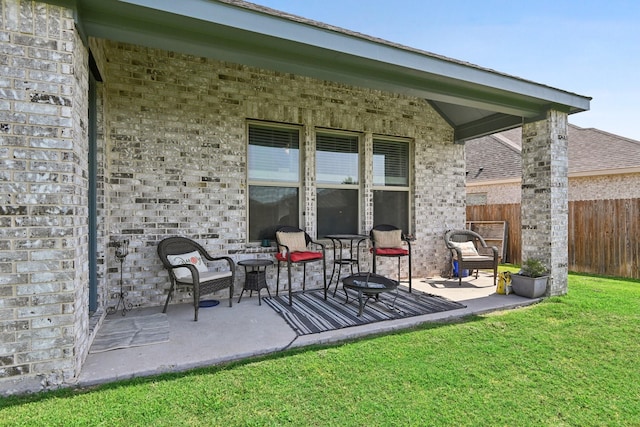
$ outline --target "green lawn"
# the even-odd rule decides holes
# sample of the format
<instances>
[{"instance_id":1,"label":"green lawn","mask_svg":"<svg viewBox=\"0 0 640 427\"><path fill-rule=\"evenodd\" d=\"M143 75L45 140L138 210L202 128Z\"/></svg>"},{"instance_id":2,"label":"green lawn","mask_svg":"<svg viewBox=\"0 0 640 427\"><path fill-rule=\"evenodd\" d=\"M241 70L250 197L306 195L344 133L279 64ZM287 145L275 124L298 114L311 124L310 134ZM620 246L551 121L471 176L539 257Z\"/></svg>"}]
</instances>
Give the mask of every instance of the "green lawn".
<instances>
[{"instance_id":1,"label":"green lawn","mask_svg":"<svg viewBox=\"0 0 640 427\"><path fill-rule=\"evenodd\" d=\"M68 390L0 400L0 425L56 426L149 425L236 426L267 425L320 426L423 425L472 426L640 426L640 282L570 274L568 295L549 299L532 307L464 319L458 323L432 324L405 332L365 339L336 346L291 351L276 356L219 367L112 384L85 391Z\"/></svg>"}]
</instances>

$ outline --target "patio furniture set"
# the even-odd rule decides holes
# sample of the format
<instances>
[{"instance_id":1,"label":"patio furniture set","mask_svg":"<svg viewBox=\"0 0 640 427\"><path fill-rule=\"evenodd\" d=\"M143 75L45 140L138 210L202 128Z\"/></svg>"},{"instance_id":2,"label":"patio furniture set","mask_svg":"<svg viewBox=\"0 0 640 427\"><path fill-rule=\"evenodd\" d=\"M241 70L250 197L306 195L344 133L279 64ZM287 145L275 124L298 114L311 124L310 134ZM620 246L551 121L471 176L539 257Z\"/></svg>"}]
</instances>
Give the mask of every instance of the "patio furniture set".
<instances>
[{"instance_id":1,"label":"patio furniture set","mask_svg":"<svg viewBox=\"0 0 640 427\"><path fill-rule=\"evenodd\" d=\"M406 256L408 263L408 286L411 293L411 240L398 228L392 225L384 224L373 227L369 234L338 234L325 236L333 242L333 266L330 278L327 283L325 243L313 240L304 230L291 226L281 226L276 232L277 252L274 257L277 264L276 281L276 296L279 292L281 266L286 264L289 306L293 304L292 283L292 268L300 264L303 269L302 292L306 287L306 264L313 263L322 263L324 300L336 276L334 297L341 281L343 265L351 274L342 279L347 304L349 299L348 290L353 291L357 296L360 317L369 298L379 299L379 293L396 291L400 282L400 260ZM235 277L235 262L229 257L213 257L198 243L185 237L164 238L158 245L157 252L170 277L170 287L163 309L165 313L175 287L186 286L193 288L194 320L198 321L198 310L201 296L229 288L229 306L232 306ZM266 279L266 269L275 263L267 259L250 259L237 262L245 269L245 282L238 301L240 302L245 291L258 291L258 301L261 306L261 290L266 288L271 298ZM398 258L398 276L395 280L376 274L376 261L378 257ZM373 259L372 272L360 272L360 261L361 245L368 241L372 244L370 250ZM463 265L472 268L487 268L488 264L481 264L477 258L473 265L459 251L455 253ZM210 271L207 262L222 265L218 271ZM456 244L450 243L451 238L447 235L445 240L449 248L456 252ZM470 231L466 238L475 238ZM497 274L497 254L494 267ZM485 243L479 235L480 242Z\"/></svg>"}]
</instances>

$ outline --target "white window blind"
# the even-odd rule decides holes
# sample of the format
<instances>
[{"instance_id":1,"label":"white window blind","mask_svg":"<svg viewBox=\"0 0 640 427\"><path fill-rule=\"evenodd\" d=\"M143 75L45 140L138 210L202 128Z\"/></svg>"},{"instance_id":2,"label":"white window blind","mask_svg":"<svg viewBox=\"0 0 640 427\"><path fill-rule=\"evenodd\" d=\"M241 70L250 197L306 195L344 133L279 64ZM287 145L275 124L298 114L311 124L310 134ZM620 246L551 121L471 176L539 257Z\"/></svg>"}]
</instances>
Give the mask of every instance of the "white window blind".
<instances>
[{"instance_id":1,"label":"white window blind","mask_svg":"<svg viewBox=\"0 0 640 427\"><path fill-rule=\"evenodd\" d=\"M374 150L374 185L379 186L396 186L407 187L409 184L409 147L408 143L374 139L373 152Z\"/></svg>"},{"instance_id":2,"label":"white window blind","mask_svg":"<svg viewBox=\"0 0 640 427\"><path fill-rule=\"evenodd\" d=\"M357 184L359 180L358 147L358 137L350 135L320 134L316 134L316 162L317 182L321 184Z\"/></svg>"},{"instance_id":3,"label":"white window blind","mask_svg":"<svg viewBox=\"0 0 640 427\"><path fill-rule=\"evenodd\" d=\"M249 180L270 181L283 181L294 182L299 180L299 130L292 128L266 127L255 125L249 125L248 167L249 173Z\"/></svg>"}]
</instances>

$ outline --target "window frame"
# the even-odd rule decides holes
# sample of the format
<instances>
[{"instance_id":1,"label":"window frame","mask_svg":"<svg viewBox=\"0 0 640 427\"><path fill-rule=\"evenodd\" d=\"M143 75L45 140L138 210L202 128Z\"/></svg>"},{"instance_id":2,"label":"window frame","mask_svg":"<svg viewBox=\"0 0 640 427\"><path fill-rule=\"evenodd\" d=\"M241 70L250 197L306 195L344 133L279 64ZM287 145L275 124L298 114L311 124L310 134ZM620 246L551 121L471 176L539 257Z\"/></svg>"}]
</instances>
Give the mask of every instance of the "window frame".
<instances>
[{"instance_id":1,"label":"window frame","mask_svg":"<svg viewBox=\"0 0 640 427\"><path fill-rule=\"evenodd\" d=\"M250 194L250 190L252 186L261 187L269 187L292 188L297 189L297 197L298 209L297 216L298 224L302 223L303 213L303 194L304 190L303 179L304 162L303 155L303 147L304 137L303 126L276 122L268 122L253 120L246 121L246 180L247 184L246 195L247 219L246 224L246 243L258 243L261 239L251 240L250 236L251 232L251 216L250 207L251 203ZM250 178L250 146L251 148L250 130L252 126L261 128L272 129L284 129L297 131L298 135L298 174L297 181L289 181L253 179Z\"/></svg>"},{"instance_id":2,"label":"window frame","mask_svg":"<svg viewBox=\"0 0 640 427\"><path fill-rule=\"evenodd\" d=\"M357 234L361 226L362 214L362 183L364 180L364 171L362 161L364 154L364 139L362 133L354 131L350 131L321 128L314 129L315 153L315 165L316 181L315 185L316 199L315 215L316 229L318 233L318 238L322 239L326 238L320 232L319 195L319 191L323 189L352 190L356 190L357 197L356 230L352 233ZM318 178L318 154L320 150L318 150L318 135L324 135L340 137L341 136L346 137L355 138L357 146L356 159L357 171L356 182L352 184L344 184L321 182Z\"/></svg>"},{"instance_id":3,"label":"window frame","mask_svg":"<svg viewBox=\"0 0 640 427\"><path fill-rule=\"evenodd\" d=\"M407 185L405 186L375 184L375 169L372 175L372 205L374 208L373 215L374 225L378 224L375 219L376 218L375 205L375 191L396 192L402 192L407 194L407 229L405 233L410 234L413 232L412 223L412 193L413 189L412 180L412 176L413 140L408 138L386 136L384 135L373 135L372 140L372 168L375 168L375 146L377 141L388 143L406 144L407 150L406 166L407 174Z\"/></svg>"}]
</instances>

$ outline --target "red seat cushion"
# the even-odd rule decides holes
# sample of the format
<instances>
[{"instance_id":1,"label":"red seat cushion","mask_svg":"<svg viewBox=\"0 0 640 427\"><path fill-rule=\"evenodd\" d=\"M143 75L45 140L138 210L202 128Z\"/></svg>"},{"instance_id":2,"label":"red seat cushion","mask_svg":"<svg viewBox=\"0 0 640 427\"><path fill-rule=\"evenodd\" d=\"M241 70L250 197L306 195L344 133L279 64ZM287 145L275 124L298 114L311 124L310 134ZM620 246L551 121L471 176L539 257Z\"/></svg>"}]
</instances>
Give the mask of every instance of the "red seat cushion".
<instances>
[{"instance_id":1,"label":"red seat cushion","mask_svg":"<svg viewBox=\"0 0 640 427\"><path fill-rule=\"evenodd\" d=\"M322 252L305 251L303 252L294 252L290 254L291 262L296 262L309 261L323 258ZM281 253L277 253L276 258L277 260L287 262L286 254L284 257Z\"/></svg>"},{"instance_id":2,"label":"red seat cushion","mask_svg":"<svg viewBox=\"0 0 640 427\"><path fill-rule=\"evenodd\" d=\"M379 256L399 256L408 255L408 250L401 248L376 248L376 255Z\"/></svg>"}]
</instances>

